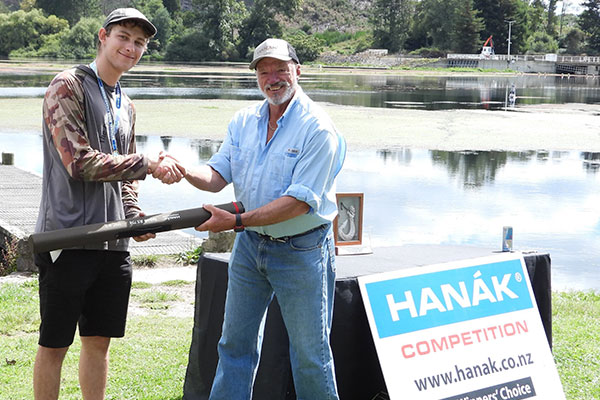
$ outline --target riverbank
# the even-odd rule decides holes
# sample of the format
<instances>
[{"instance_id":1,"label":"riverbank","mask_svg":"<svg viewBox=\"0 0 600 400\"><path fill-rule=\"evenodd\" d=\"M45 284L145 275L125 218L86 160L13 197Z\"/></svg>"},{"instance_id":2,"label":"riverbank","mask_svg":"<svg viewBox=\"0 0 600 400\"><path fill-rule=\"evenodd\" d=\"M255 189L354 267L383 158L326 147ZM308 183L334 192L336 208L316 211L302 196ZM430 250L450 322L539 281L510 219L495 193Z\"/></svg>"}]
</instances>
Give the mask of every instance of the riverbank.
<instances>
[{"instance_id":1,"label":"riverbank","mask_svg":"<svg viewBox=\"0 0 600 400\"><path fill-rule=\"evenodd\" d=\"M600 115L597 111L597 105L583 104L561 104L519 105L517 100L517 107L504 111L472 110L465 109L432 111L402 108L380 108L345 106L321 103L346 138L350 150L369 148L381 149L416 148L453 151L468 150L528 151L533 150L565 151L572 150L600 152ZM237 110L255 102L246 100L225 100L173 99L143 100L134 98L138 117L136 127L136 134L220 140L224 137L229 120ZM41 98L0 98L0 133L28 133L39 134L41 130ZM252 74L245 63L219 64L174 64L142 63L134 68L133 72L142 77L144 73L154 74L162 71L186 76L218 74L230 74L238 79ZM511 75L506 73L460 72L433 70L397 70L347 67L328 69L316 65L302 67L305 75L326 73L417 76L424 75L446 76ZM68 61L2 60L0 64L0 75L54 74L75 64Z\"/></svg>"},{"instance_id":2,"label":"riverbank","mask_svg":"<svg viewBox=\"0 0 600 400\"><path fill-rule=\"evenodd\" d=\"M596 105L582 104L548 104L518 107L509 111L465 110L439 110L435 111L403 109L357 107L321 103L345 137L350 150L373 149L417 148L448 151L477 150L525 151L534 150L565 151L570 150L600 152L600 116ZM255 102L246 100L229 100L169 99L153 100L134 100L137 112L136 134L220 140L226 134L228 122L237 110ZM0 133L19 133L40 134L42 98L0 98Z\"/></svg>"}]
</instances>

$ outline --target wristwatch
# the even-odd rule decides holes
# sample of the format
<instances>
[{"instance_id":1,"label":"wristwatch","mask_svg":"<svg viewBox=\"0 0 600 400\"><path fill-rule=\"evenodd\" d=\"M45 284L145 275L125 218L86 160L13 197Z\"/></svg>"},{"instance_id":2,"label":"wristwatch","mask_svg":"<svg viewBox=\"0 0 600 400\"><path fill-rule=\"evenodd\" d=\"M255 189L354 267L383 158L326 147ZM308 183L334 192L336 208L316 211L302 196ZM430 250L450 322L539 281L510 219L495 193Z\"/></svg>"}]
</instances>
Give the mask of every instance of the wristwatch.
<instances>
[{"instance_id":1,"label":"wristwatch","mask_svg":"<svg viewBox=\"0 0 600 400\"><path fill-rule=\"evenodd\" d=\"M235 215L235 225L233 229L236 232L240 232L244 231L245 228L243 224L242 223L241 214L237 213Z\"/></svg>"}]
</instances>

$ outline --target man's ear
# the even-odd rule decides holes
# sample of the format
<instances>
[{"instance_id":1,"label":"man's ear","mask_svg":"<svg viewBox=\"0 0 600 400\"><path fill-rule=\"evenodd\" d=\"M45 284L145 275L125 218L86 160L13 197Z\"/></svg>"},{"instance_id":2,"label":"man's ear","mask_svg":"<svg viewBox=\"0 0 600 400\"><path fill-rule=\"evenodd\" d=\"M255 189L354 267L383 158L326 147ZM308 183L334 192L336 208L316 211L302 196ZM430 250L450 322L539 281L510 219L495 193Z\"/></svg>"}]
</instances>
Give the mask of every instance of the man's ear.
<instances>
[{"instance_id":1,"label":"man's ear","mask_svg":"<svg viewBox=\"0 0 600 400\"><path fill-rule=\"evenodd\" d=\"M107 33L106 29L103 26L98 32L98 38L100 42L100 43L104 43L108 34Z\"/></svg>"},{"instance_id":2,"label":"man's ear","mask_svg":"<svg viewBox=\"0 0 600 400\"><path fill-rule=\"evenodd\" d=\"M301 66L300 64L296 64L296 69L297 77L300 77L301 73Z\"/></svg>"}]
</instances>

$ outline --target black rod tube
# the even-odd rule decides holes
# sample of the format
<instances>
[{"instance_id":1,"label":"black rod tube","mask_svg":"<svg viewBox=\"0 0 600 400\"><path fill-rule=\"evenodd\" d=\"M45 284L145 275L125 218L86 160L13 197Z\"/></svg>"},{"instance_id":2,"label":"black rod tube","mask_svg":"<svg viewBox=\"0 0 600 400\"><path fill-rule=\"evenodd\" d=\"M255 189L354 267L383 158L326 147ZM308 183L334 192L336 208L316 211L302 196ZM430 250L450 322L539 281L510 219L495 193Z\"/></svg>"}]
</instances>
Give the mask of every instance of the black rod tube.
<instances>
[{"instance_id":1,"label":"black rod tube","mask_svg":"<svg viewBox=\"0 0 600 400\"><path fill-rule=\"evenodd\" d=\"M35 233L29 236L30 247L34 253L39 253L53 250L69 248L89 244L142 235L148 233L155 233L198 226L210 218L211 214L202 207L183 210L103 223L99 223L45 232ZM214 206L232 213L241 213L245 211L241 202L232 202Z\"/></svg>"}]
</instances>

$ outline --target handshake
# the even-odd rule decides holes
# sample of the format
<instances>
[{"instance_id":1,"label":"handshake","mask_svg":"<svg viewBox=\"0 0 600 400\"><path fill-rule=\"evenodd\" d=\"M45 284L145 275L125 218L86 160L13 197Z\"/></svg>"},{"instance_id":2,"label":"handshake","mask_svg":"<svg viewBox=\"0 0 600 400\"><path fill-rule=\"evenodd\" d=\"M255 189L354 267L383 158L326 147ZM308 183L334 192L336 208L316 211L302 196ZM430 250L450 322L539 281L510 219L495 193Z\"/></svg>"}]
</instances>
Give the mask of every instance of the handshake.
<instances>
[{"instance_id":1,"label":"handshake","mask_svg":"<svg viewBox=\"0 0 600 400\"><path fill-rule=\"evenodd\" d=\"M180 182L186 175L186 169L177 159L168 154L161 151L157 159L151 158L149 156L148 169L148 174L152 174L153 177L160 180L163 184L170 184Z\"/></svg>"}]
</instances>

